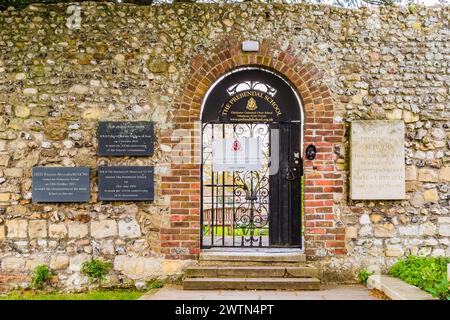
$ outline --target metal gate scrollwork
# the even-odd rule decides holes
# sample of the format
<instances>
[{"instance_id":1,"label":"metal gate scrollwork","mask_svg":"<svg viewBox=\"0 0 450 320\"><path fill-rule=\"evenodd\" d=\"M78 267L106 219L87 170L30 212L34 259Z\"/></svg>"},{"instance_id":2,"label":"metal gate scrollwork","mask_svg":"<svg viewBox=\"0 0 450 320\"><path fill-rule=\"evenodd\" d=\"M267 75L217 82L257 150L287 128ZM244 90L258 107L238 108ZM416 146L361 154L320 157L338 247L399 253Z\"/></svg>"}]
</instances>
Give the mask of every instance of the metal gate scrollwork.
<instances>
[{"instance_id":1,"label":"metal gate scrollwork","mask_svg":"<svg viewBox=\"0 0 450 320\"><path fill-rule=\"evenodd\" d=\"M209 247L219 246L221 247L252 246L264 247L268 246L269 226L269 170L270 148L270 133L269 124L221 124L205 123L202 130L203 150L203 165L202 176L203 182L202 195L202 247ZM228 138L259 137L262 142L263 161L261 170L255 171L212 172L212 141L215 137Z\"/></svg>"}]
</instances>

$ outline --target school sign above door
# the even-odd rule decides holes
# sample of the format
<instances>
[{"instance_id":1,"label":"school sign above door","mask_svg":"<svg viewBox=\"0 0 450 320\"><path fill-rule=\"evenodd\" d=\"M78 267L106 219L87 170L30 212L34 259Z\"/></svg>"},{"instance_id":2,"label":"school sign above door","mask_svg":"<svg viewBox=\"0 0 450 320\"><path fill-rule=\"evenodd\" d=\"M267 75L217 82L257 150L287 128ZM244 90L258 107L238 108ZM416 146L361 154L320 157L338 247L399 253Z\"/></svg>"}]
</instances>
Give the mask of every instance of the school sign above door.
<instances>
[{"instance_id":1,"label":"school sign above door","mask_svg":"<svg viewBox=\"0 0 450 320\"><path fill-rule=\"evenodd\" d=\"M265 70L265 71L255 68L249 68L247 69L241 69L229 75L213 87L203 106L202 121L213 123L260 123L301 121L300 109L296 102L298 101L297 97L295 93L285 80ZM219 113L217 111L218 104L220 106Z\"/></svg>"},{"instance_id":2,"label":"school sign above door","mask_svg":"<svg viewBox=\"0 0 450 320\"><path fill-rule=\"evenodd\" d=\"M244 91L239 93L234 96L223 106L220 118L221 122L243 122L247 123L252 122L272 122L277 121L282 116L283 112L277 102L269 95L259 91L250 90L248 91Z\"/></svg>"}]
</instances>

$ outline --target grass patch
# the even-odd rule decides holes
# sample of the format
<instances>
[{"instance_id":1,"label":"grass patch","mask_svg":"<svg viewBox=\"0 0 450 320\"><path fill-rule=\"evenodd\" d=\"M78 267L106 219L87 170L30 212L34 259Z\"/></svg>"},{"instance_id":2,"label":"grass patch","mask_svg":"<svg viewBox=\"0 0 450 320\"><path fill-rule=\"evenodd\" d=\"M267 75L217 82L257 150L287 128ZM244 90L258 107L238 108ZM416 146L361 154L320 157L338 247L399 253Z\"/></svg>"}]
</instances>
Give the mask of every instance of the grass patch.
<instances>
[{"instance_id":1,"label":"grass patch","mask_svg":"<svg viewBox=\"0 0 450 320\"><path fill-rule=\"evenodd\" d=\"M28 291L20 291L13 292L5 296L0 296L0 300L136 300L141 297L145 293L140 291L128 290L96 290L83 293L71 293L49 292L51 293L35 291L28 290Z\"/></svg>"},{"instance_id":2,"label":"grass patch","mask_svg":"<svg viewBox=\"0 0 450 320\"><path fill-rule=\"evenodd\" d=\"M236 228L233 230L231 226L225 226L223 229L222 226L215 226L214 228L206 226L204 226L203 229L203 236L206 236L211 235L211 230L213 230L215 236L222 236L225 230L225 236L232 236L234 230L234 236L247 236L251 235L250 228ZM266 228L254 228L253 231L253 235L256 236L268 236L269 232L270 231Z\"/></svg>"},{"instance_id":3,"label":"grass patch","mask_svg":"<svg viewBox=\"0 0 450 320\"><path fill-rule=\"evenodd\" d=\"M444 300L450 300L450 292L446 274L447 270L447 266L450 262L450 258L440 257L423 257L409 256L408 258L397 262L389 269L389 274L402 280L410 284L418 287L430 293L434 296Z\"/></svg>"}]
</instances>

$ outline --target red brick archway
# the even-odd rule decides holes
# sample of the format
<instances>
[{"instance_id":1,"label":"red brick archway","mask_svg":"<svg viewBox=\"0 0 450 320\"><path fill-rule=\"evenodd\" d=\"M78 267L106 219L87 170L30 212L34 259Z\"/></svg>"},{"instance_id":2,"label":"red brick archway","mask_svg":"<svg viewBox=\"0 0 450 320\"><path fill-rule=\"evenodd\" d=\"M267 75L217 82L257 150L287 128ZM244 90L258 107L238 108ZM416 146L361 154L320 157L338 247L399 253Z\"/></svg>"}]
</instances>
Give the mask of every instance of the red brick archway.
<instances>
[{"instance_id":1,"label":"red brick archway","mask_svg":"<svg viewBox=\"0 0 450 320\"><path fill-rule=\"evenodd\" d=\"M317 148L318 154L314 161L304 161L305 183L305 253L309 259L317 258L319 249L326 250L328 255L345 254L345 228L339 224L333 210L334 202L334 194L343 194L343 176L336 170L335 162L334 145L342 142L344 135L344 124L334 122L334 105L328 88L319 81L323 75L313 64L304 64L288 50L284 51L277 49L276 45L264 41L258 53L246 53L241 51L240 42L223 41L221 45L211 52L208 56L198 55L193 60L185 89L177 102L173 118L174 128L179 129L194 129L200 118L200 109L205 95L212 84L223 75L236 68L251 65L273 70L281 74L291 82L301 99L304 110L304 145L314 144ZM161 193L170 197L170 227L161 229L161 253L171 259L195 259L200 251L200 163L188 163L186 164L171 164L169 173L162 177ZM180 142L171 139L172 130L161 131L161 143L174 145ZM191 150L199 150L199 140L192 137L187 147ZM191 153L192 158L199 156Z\"/></svg>"}]
</instances>

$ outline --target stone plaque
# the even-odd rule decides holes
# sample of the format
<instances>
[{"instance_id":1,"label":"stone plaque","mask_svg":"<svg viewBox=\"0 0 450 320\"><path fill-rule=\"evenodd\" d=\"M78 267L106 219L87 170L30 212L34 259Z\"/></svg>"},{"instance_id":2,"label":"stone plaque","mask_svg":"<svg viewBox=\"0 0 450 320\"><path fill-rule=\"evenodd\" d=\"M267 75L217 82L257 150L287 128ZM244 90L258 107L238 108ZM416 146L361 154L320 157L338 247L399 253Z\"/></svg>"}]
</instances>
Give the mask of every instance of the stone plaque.
<instances>
[{"instance_id":1,"label":"stone plaque","mask_svg":"<svg viewBox=\"0 0 450 320\"><path fill-rule=\"evenodd\" d=\"M350 168L351 198L357 200L393 200L405 198L405 163L404 140L404 125L403 121L352 121L351 126L351 159Z\"/></svg>"},{"instance_id":2,"label":"stone plaque","mask_svg":"<svg viewBox=\"0 0 450 320\"><path fill-rule=\"evenodd\" d=\"M33 202L88 202L90 195L90 168L86 167L34 167L32 170L32 198Z\"/></svg>"},{"instance_id":3,"label":"stone plaque","mask_svg":"<svg viewBox=\"0 0 450 320\"><path fill-rule=\"evenodd\" d=\"M118 201L133 201L154 200L154 182L153 167L149 166L100 166L98 169L99 200Z\"/></svg>"},{"instance_id":4,"label":"stone plaque","mask_svg":"<svg viewBox=\"0 0 450 320\"><path fill-rule=\"evenodd\" d=\"M101 156L152 156L153 154L154 134L153 123L146 121L130 121L126 122L99 122L98 131L98 154Z\"/></svg>"}]
</instances>

